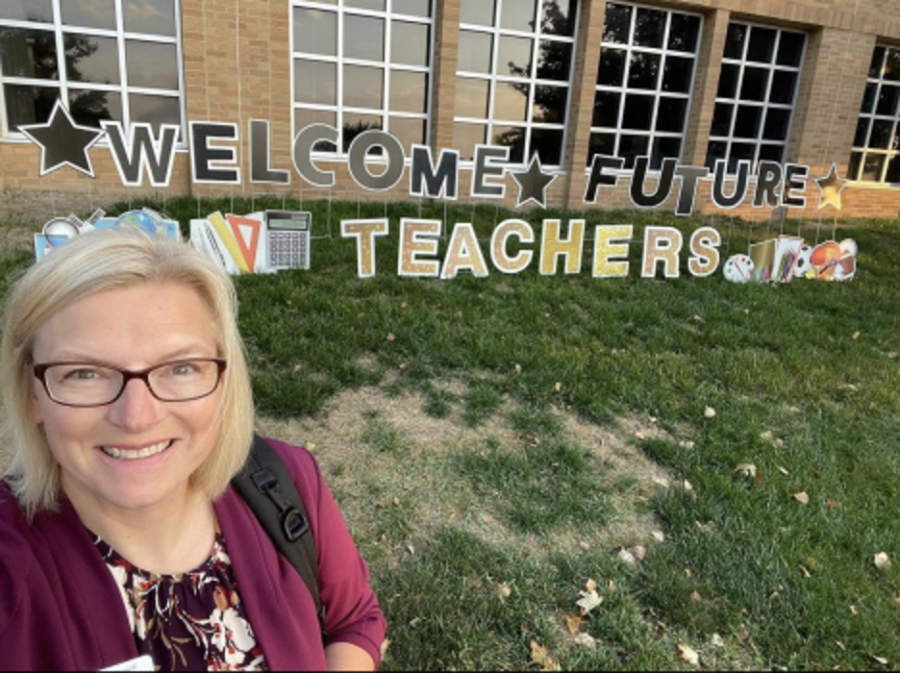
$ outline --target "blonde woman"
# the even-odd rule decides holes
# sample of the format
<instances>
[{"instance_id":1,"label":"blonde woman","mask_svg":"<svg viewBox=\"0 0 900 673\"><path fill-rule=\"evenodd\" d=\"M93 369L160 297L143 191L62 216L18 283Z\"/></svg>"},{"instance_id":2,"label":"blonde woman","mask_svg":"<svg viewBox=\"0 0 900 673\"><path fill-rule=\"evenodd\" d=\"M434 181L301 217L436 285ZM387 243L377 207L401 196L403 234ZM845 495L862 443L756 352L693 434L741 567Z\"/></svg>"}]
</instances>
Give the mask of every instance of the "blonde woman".
<instances>
[{"instance_id":1,"label":"blonde woman","mask_svg":"<svg viewBox=\"0 0 900 673\"><path fill-rule=\"evenodd\" d=\"M14 287L7 301L0 364L6 444L14 459L0 487L0 667L7 669L97 669L135 661L164 670L375 669L386 627L364 564L312 457L301 449L270 442L290 472L305 505L317 549L318 588L327 616L323 638L314 601L297 572L281 554L230 483L246 461L253 437L254 414L249 378L236 323L236 300L229 278L188 245L154 239L138 232L97 232L78 237L33 266Z\"/></svg>"}]
</instances>

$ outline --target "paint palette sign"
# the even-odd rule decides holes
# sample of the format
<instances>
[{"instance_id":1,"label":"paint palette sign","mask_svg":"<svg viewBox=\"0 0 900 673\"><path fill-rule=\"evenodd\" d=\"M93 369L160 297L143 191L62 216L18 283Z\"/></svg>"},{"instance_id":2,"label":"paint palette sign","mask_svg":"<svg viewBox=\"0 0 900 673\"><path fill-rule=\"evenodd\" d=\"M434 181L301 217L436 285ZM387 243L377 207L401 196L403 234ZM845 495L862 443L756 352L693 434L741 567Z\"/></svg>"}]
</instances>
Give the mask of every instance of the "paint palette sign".
<instances>
[{"instance_id":1,"label":"paint palette sign","mask_svg":"<svg viewBox=\"0 0 900 673\"><path fill-rule=\"evenodd\" d=\"M807 245L801 237L782 236L777 238L750 245L749 253L734 255L726 261L724 269L725 279L735 283L789 283L796 278L825 281L844 282L853 280L856 276L858 248L855 240L829 241L813 246Z\"/></svg>"}]
</instances>

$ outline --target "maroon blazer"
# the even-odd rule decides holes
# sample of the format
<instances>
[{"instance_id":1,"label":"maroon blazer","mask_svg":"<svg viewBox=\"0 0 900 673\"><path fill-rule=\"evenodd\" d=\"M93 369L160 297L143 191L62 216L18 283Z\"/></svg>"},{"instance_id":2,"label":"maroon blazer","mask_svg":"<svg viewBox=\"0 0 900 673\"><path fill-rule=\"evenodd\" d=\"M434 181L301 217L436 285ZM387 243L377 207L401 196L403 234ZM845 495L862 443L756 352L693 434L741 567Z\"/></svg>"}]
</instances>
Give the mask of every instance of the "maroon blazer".
<instances>
[{"instance_id":1,"label":"maroon blazer","mask_svg":"<svg viewBox=\"0 0 900 673\"><path fill-rule=\"evenodd\" d=\"M98 669L136 658L137 650L119 590L70 502L64 501L58 514L40 513L29 526L5 482L0 482L0 669ZM214 506L227 545L244 607L270 670L326 669L326 660L314 603L300 576L278 551L241 498L230 487ZM317 548L320 594L327 611L328 643L347 642L365 649L378 665L386 626L376 598L368 582L368 570L346 528L338 508L324 482L317 463L307 451L269 440L291 472L307 509Z\"/></svg>"}]
</instances>

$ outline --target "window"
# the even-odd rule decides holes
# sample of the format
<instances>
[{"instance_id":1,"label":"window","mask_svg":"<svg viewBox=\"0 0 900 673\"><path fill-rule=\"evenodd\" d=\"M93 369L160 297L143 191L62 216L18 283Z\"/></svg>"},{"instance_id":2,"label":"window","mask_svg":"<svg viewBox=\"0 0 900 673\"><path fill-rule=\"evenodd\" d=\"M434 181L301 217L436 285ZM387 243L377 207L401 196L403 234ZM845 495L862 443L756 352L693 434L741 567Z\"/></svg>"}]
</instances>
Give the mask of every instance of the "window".
<instances>
[{"instance_id":1,"label":"window","mask_svg":"<svg viewBox=\"0 0 900 673\"><path fill-rule=\"evenodd\" d=\"M340 130L340 148L346 153L355 137L366 130L379 129L393 133L408 151L413 144L423 144L427 139L430 103L433 23L431 0L345 0L339 5L337 0L292 0L293 102L294 134L313 123L325 123ZM327 143L320 143L316 150L336 152L337 148Z\"/></svg>"},{"instance_id":2,"label":"window","mask_svg":"<svg viewBox=\"0 0 900 673\"><path fill-rule=\"evenodd\" d=\"M124 122L148 122L156 128L163 123L182 125L182 78L178 0L4 0L0 5L0 79L2 85L4 136L17 135L18 126L46 122L57 99L65 101L76 123L97 128L104 119Z\"/></svg>"},{"instance_id":3,"label":"window","mask_svg":"<svg viewBox=\"0 0 900 673\"><path fill-rule=\"evenodd\" d=\"M575 27L577 23L577 0L462 0L454 133L455 147L461 151L463 160L472 160L476 144L487 144L510 147L510 160L517 164L527 163L533 155L539 155L543 166L562 166L572 73Z\"/></svg>"},{"instance_id":4,"label":"window","mask_svg":"<svg viewBox=\"0 0 900 673\"><path fill-rule=\"evenodd\" d=\"M624 157L626 169L633 168L636 157L650 155L652 169L659 169L664 158L680 158L690 105L702 20L699 15L653 9L618 3L607 3L593 115L588 164L596 154Z\"/></svg>"},{"instance_id":5,"label":"window","mask_svg":"<svg viewBox=\"0 0 900 673\"><path fill-rule=\"evenodd\" d=\"M707 156L707 166L713 169L717 160L727 159L729 172L736 172L738 161L747 160L754 169L758 161L765 160L781 163L785 160L785 150L789 138L793 111L805 49L806 37L801 33L762 26L732 23L728 30Z\"/></svg>"},{"instance_id":6,"label":"window","mask_svg":"<svg viewBox=\"0 0 900 673\"><path fill-rule=\"evenodd\" d=\"M900 183L900 160L897 153L900 148L900 133L898 129L900 93L900 49L878 46L874 52L854 141L847 179L872 182Z\"/></svg>"}]
</instances>

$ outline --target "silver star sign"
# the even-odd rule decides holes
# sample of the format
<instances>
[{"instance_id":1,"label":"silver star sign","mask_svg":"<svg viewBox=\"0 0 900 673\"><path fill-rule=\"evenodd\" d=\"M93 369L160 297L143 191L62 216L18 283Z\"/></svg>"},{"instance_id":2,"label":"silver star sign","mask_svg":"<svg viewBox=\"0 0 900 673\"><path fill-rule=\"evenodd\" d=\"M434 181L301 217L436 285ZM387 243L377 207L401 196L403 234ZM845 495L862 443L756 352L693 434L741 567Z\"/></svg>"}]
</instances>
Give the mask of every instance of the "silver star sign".
<instances>
[{"instance_id":1,"label":"silver star sign","mask_svg":"<svg viewBox=\"0 0 900 673\"><path fill-rule=\"evenodd\" d=\"M516 207L519 208L530 201L534 201L541 208L546 209L547 195L547 188L560 176L556 174L544 172L539 156L535 153L526 171L510 172L513 178L519 184L519 193Z\"/></svg>"}]
</instances>

